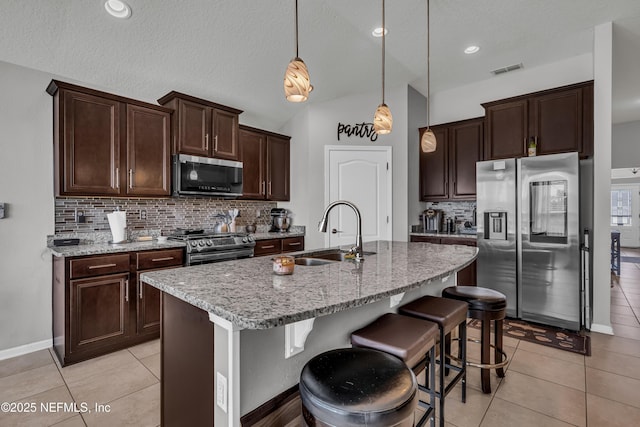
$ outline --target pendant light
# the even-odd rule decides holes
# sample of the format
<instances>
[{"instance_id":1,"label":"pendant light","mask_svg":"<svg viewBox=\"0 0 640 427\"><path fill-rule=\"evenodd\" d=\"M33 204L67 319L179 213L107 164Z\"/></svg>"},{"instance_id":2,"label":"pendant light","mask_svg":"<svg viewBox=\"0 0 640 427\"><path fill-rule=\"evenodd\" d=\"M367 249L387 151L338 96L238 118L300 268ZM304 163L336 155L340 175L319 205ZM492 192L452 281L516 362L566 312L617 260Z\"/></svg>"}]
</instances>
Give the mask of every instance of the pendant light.
<instances>
[{"instance_id":1,"label":"pendant light","mask_svg":"<svg viewBox=\"0 0 640 427\"><path fill-rule=\"evenodd\" d=\"M374 129L377 134L387 134L391 132L393 119L389 108L385 103L384 97L385 93L385 35L386 31L385 18L385 0L382 0L382 103L377 108L374 117Z\"/></svg>"},{"instance_id":2,"label":"pendant light","mask_svg":"<svg viewBox=\"0 0 640 427\"><path fill-rule=\"evenodd\" d=\"M433 132L430 128L430 110L429 106L430 102L430 33L429 10L429 0L427 0L427 128L422 135L420 145L422 152L433 152L436 150L437 144L436 138Z\"/></svg>"},{"instance_id":3,"label":"pendant light","mask_svg":"<svg viewBox=\"0 0 640 427\"><path fill-rule=\"evenodd\" d=\"M286 99L291 102L303 102L307 100L309 94L313 88L310 83L310 79L307 67L303 60L298 55L298 0L295 0L295 33L296 55L289 63L284 76L284 90Z\"/></svg>"}]
</instances>

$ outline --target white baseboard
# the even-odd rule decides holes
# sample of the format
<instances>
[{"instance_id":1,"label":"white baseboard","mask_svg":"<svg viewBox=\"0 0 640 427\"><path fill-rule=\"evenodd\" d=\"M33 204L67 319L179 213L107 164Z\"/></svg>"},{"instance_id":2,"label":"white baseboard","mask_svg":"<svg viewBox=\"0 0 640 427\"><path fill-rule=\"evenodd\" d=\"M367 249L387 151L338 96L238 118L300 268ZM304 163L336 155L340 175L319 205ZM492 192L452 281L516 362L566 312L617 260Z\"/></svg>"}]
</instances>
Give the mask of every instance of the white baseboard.
<instances>
[{"instance_id":1,"label":"white baseboard","mask_svg":"<svg viewBox=\"0 0 640 427\"><path fill-rule=\"evenodd\" d=\"M614 335L614 333L612 327L608 325L604 325L593 323L591 326L590 331L592 332L596 332L605 334L610 335Z\"/></svg>"},{"instance_id":2,"label":"white baseboard","mask_svg":"<svg viewBox=\"0 0 640 427\"><path fill-rule=\"evenodd\" d=\"M4 350L0 350L0 360L8 359L14 357L34 352L39 350L51 348L53 344L53 339L48 339L44 340Z\"/></svg>"}]
</instances>

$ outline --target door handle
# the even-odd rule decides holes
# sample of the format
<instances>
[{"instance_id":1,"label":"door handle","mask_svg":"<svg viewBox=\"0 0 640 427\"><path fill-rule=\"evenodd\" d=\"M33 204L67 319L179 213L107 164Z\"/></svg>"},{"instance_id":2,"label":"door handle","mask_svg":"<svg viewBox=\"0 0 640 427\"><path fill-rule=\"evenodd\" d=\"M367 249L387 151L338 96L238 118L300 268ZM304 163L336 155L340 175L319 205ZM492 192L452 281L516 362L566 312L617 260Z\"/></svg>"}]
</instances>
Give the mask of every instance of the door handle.
<instances>
[{"instance_id":1,"label":"door handle","mask_svg":"<svg viewBox=\"0 0 640 427\"><path fill-rule=\"evenodd\" d=\"M343 233L343 231L338 230L334 228L331 231L332 234Z\"/></svg>"},{"instance_id":2,"label":"door handle","mask_svg":"<svg viewBox=\"0 0 640 427\"><path fill-rule=\"evenodd\" d=\"M129 280L125 280L125 301L128 302L129 302Z\"/></svg>"},{"instance_id":3,"label":"door handle","mask_svg":"<svg viewBox=\"0 0 640 427\"><path fill-rule=\"evenodd\" d=\"M205 135L205 150L208 150L209 146L209 135L207 132Z\"/></svg>"},{"instance_id":4,"label":"door handle","mask_svg":"<svg viewBox=\"0 0 640 427\"><path fill-rule=\"evenodd\" d=\"M115 186L118 190L119 188L119 168L117 167L116 166L115 171L116 184Z\"/></svg>"},{"instance_id":5,"label":"door handle","mask_svg":"<svg viewBox=\"0 0 640 427\"><path fill-rule=\"evenodd\" d=\"M133 170L131 169L129 169L129 188L132 189L133 189Z\"/></svg>"},{"instance_id":6,"label":"door handle","mask_svg":"<svg viewBox=\"0 0 640 427\"><path fill-rule=\"evenodd\" d=\"M139 299L142 300L143 298L143 283L139 281L138 283L139 285Z\"/></svg>"},{"instance_id":7,"label":"door handle","mask_svg":"<svg viewBox=\"0 0 640 427\"><path fill-rule=\"evenodd\" d=\"M214 152L217 152L218 150L218 135L215 135L214 140Z\"/></svg>"}]
</instances>

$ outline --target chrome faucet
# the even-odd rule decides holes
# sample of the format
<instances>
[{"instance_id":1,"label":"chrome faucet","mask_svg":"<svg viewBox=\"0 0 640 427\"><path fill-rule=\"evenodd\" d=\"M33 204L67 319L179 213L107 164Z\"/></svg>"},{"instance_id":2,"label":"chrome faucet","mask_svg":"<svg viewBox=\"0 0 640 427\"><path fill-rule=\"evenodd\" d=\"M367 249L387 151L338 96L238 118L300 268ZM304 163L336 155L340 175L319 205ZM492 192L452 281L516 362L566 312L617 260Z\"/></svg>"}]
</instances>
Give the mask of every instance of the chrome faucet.
<instances>
[{"instance_id":1,"label":"chrome faucet","mask_svg":"<svg viewBox=\"0 0 640 427\"><path fill-rule=\"evenodd\" d=\"M363 251L362 230L361 215L359 209L351 202L343 200L340 200L333 202L327 206L318 225L318 230L321 232L327 232L327 224L329 212L337 205L346 205L353 209L356 215L357 222L356 227L357 225L356 245L349 251L355 254L355 260L359 262L364 260Z\"/></svg>"}]
</instances>

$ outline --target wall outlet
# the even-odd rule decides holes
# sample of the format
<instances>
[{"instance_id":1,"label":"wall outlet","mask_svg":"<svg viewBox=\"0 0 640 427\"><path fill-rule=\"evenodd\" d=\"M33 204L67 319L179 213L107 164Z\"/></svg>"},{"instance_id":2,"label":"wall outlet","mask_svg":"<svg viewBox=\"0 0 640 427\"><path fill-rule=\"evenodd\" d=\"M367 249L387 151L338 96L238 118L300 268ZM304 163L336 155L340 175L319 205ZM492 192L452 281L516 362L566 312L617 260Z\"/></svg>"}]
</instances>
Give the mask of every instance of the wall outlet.
<instances>
[{"instance_id":1,"label":"wall outlet","mask_svg":"<svg viewBox=\"0 0 640 427\"><path fill-rule=\"evenodd\" d=\"M76 207L75 212L75 222L78 223L86 223L86 216L85 216L83 211L79 211Z\"/></svg>"},{"instance_id":2,"label":"wall outlet","mask_svg":"<svg viewBox=\"0 0 640 427\"><path fill-rule=\"evenodd\" d=\"M256 217L259 218L260 218L261 214L261 210L259 209L257 209L256 212Z\"/></svg>"},{"instance_id":3,"label":"wall outlet","mask_svg":"<svg viewBox=\"0 0 640 427\"><path fill-rule=\"evenodd\" d=\"M216 403L226 414L227 410L227 381L226 377L219 372L217 372L216 391Z\"/></svg>"},{"instance_id":4,"label":"wall outlet","mask_svg":"<svg viewBox=\"0 0 640 427\"><path fill-rule=\"evenodd\" d=\"M147 219L146 210L140 210L140 220L145 220Z\"/></svg>"}]
</instances>

